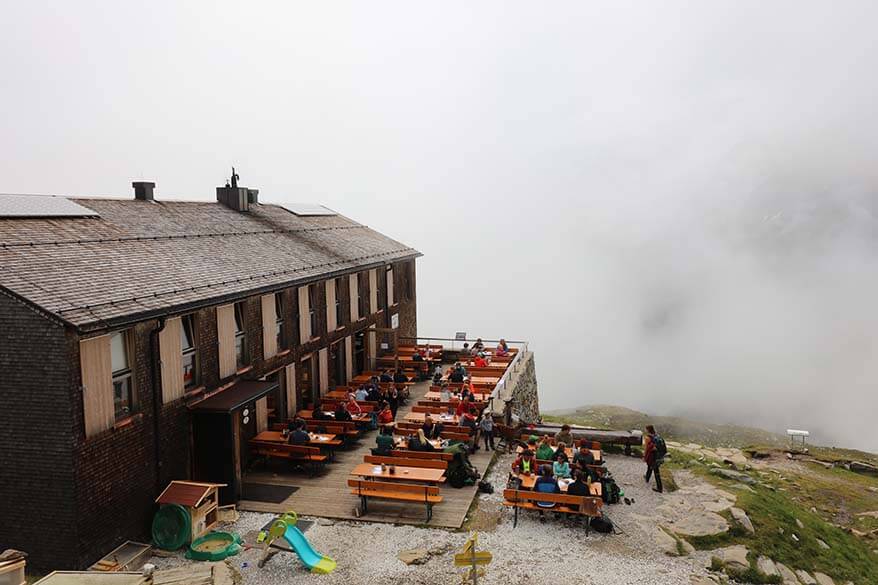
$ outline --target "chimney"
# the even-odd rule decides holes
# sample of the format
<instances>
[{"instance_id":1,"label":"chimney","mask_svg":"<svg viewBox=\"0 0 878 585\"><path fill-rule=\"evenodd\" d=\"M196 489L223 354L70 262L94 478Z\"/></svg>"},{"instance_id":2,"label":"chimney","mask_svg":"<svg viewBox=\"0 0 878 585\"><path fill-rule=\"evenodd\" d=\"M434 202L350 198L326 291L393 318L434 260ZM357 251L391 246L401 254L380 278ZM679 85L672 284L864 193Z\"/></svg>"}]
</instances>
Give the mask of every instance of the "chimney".
<instances>
[{"instance_id":1,"label":"chimney","mask_svg":"<svg viewBox=\"0 0 878 585\"><path fill-rule=\"evenodd\" d=\"M244 187L239 187L237 183L239 177L236 173L234 168L232 168L232 174L229 180L224 187L217 187L216 190L217 201L233 210L241 212L248 212L251 204L258 204L258 190Z\"/></svg>"},{"instance_id":2,"label":"chimney","mask_svg":"<svg viewBox=\"0 0 878 585\"><path fill-rule=\"evenodd\" d=\"M135 200L150 201L154 200L154 192L155 182L148 182L138 181L132 183L135 193Z\"/></svg>"}]
</instances>

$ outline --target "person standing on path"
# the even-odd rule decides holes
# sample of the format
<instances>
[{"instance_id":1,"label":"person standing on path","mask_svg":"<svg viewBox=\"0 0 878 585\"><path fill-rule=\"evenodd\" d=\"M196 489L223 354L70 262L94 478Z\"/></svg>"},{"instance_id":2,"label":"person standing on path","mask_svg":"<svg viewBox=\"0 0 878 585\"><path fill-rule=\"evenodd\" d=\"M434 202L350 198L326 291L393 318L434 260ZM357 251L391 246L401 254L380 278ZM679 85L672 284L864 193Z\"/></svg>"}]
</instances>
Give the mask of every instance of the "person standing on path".
<instances>
[{"instance_id":1,"label":"person standing on path","mask_svg":"<svg viewBox=\"0 0 878 585\"><path fill-rule=\"evenodd\" d=\"M479 423L479 428L484 439L486 451L495 449L494 440L494 422L490 413L483 413L482 417Z\"/></svg>"},{"instance_id":2,"label":"person standing on path","mask_svg":"<svg viewBox=\"0 0 878 585\"><path fill-rule=\"evenodd\" d=\"M652 489L659 493L663 493L663 488L660 473L660 467L666 453L666 447L663 439L657 434L653 425L647 425L645 428L646 434L644 448L644 460L647 466L647 470L645 476L645 480L648 484L652 475L655 475L656 487Z\"/></svg>"}]
</instances>

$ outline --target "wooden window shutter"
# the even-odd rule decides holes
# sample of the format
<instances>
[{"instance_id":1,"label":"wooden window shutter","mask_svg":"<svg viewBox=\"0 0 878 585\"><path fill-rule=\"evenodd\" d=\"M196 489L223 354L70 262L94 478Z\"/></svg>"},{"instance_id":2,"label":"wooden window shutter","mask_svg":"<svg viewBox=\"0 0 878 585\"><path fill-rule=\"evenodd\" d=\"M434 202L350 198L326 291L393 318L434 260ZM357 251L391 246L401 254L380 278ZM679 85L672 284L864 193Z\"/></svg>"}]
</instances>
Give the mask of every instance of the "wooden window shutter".
<instances>
[{"instance_id":1,"label":"wooden window shutter","mask_svg":"<svg viewBox=\"0 0 878 585\"><path fill-rule=\"evenodd\" d=\"M268 406L267 397L262 397L256 401L255 405L256 423L256 427L257 433L268 429Z\"/></svg>"},{"instance_id":2,"label":"wooden window shutter","mask_svg":"<svg viewBox=\"0 0 878 585\"><path fill-rule=\"evenodd\" d=\"M307 343L311 338L311 330L310 309L308 295L308 286L302 286L298 288L299 315L300 343Z\"/></svg>"},{"instance_id":3,"label":"wooden window shutter","mask_svg":"<svg viewBox=\"0 0 878 585\"><path fill-rule=\"evenodd\" d=\"M295 364L293 363L286 366L284 373L285 387L287 410L287 418L292 419L296 416L297 410L296 381L296 377Z\"/></svg>"},{"instance_id":4,"label":"wooden window shutter","mask_svg":"<svg viewBox=\"0 0 878 585\"><path fill-rule=\"evenodd\" d=\"M324 396L329 390L329 378L328 355L328 348L324 348L318 351L319 373L319 384L320 396Z\"/></svg>"},{"instance_id":5,"label":"wooden window shutter","mask_svg":"<svg viewBox=\"0 0 878 585\"><path fill-rule=\"evenodd\" d=\"M355 322L359 320L358 284L358 274L351 274L349 277L350 303L351 322Z\"/></svg>"},{"instance_id":6,"label":"wooden window shutter","mask_svg":"<svg viewBox=\"0 0 878 585\"><path fill-rule=\"evenodd\" d=\"M161 383L163 404L167 404L182 397L184 393L184 383L183 374L181 330L182 326L181 317L167 319L164 329L159 334L159 349L161 373Z\"/></svg>"},{"instance_id":7,"label":"wooden window shutter","mask_svg":"<svg viewBox=\"0 0 878 585\"><path fill-rule=\"evenodd\" d=\"M387 295L387 302L389 307L395 304L394 293L394 272L392 268L386 271Z\"/></svg>"},{"instance_id":8,"label":"wooden window shutter","mask_svg":"<svg viewBox=\"0 0 878 585\"><path fill-rule=\"evenodd\" d=\"M338 328L336 309L336 293L335 280L331 279L324 282L325 288L327 327L328 332L333 332Z\"/></svg>"},{"instance_id":9,"label":"wooden window shutter","mask_svg":"<svg viewBox=\"0 0 878 585\"><path fill-rule=\"evenodd\" d=\"M370 269L369 274L370 314L378 313L378 288L377 269Z\"/></svg>"},{"instance_id":10,"label":"wooden window shutter","mask_svg":"<svg viewBox=\"0 0 878 585\"><path fill-rule=\"evenodd\" d=\"M276 313L275 294L268 294L261 297L262 320L263 336L263 355L264 359L268 359L274 356L278 353L277 342L276 325L277 317Z\"/></svg>"},{"instance_id":11,"label":"wooden window shutter","mask_svg":"<svg viewBox=\"0 0 878 585\"><path fill-rule=\"evenodd\" d=\"M353 378L353 340L351 336L345 337L345 352L346 382L349 383Z\"/></svg>"},{"instance_id":12,"label":"wooden window shutter","mask_svg":"<svg viewBox=\"0 0 878 585\"><path fill-rule=\"evenodd\" d=\"M237 369L237 365L235 345L235 327L234 304L228 304L217 308L217 318L218 346L220 377L225 378L234 375Z\"/></svg>"},{"instance_id":13,"label":"wooden window shutter","mask_svg":"<svg viewBox=\"0 0 878 585\"><path fill-rule=\"evenodd\" d=\"M80 341L80 359L82 383L85 435L89 437L111 428L115 422L115 412L112 381L112 373L110 339L110 335L106 335Z\"/></svg>"},{"instance_id":14,"label":"wooden window shutter","mask_svg":"<svg viewBox=\"0 0 878 585\"><path fill-rule=\"evenodd\" d=\"M367 333L367 355L369 359L369 369L373 369L376 360L377 352L377 338L375 329L370 329Z\"/></svg>"}]
</instances>

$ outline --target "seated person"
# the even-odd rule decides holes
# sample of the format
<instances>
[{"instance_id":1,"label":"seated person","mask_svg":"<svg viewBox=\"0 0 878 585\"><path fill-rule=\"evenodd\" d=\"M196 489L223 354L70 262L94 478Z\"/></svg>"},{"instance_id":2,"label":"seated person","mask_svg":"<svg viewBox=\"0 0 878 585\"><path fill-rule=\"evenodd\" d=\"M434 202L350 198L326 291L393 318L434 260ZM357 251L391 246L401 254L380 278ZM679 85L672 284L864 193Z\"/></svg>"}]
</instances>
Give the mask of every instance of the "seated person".
<instances>
[{"instance_id":1,"label":"seated person","mask_svg":"<svg viewBox=\"0 0 878 585\"><path fill-rule=\"evenodd\" d=\"M359 401L363 401L367 400L368 395L368 391L364 384L356 390L355 395L355 400Z\"/></svg>"},{"instance_id":2,"label":"seated person","mask_svg":"<svg viewBox=\"0 0 878 585\"><path fill-rule=\"evenodd\" d=\"M587 466L595 464L595 460L591 450L581 444L580 449L575 454L573 460L573 465L585 470Z\"/></svg>"},{"instance_id":3,"label":"seated person","mask_svg":"<svg viewBox=\"0 0 878 585\"><path fill-rule=\"evenodd\" d=\"M443 383L441 387L440 394L440 401L443 403L449 403L451 400L451 393L447 383Z\"/></svg>"},{"instance_id":4,"label":"seated person","mask_svg":"<svg viewBox=\"0 0 878 585\"><path fill-rule=\"evenodd\" d=\"M554 456L555 450L550 443L548 436L543 436L540 442L536 452L536 459L544 461L551 461Z\"/></svg>"},{"instance_id":5,"label":"seated person","mask_svg":"<svg viewBox=\"0 0 878 585\"><path fill-rule=\"evenodd\" d=\"M460 400L457 405L455 409L455 416L462 417L469 409L470 405L469 401L465 399L462 395Z\"/></svg>"},{"instance_id":6,"label":"seated person","mask_svg":"<svg viewBox=\"0 0 878 585\"><path fill-rule=\"evenodd\" d=\"M350 395L348 400L346 404L346 410L352 415L362 414L362 407L358 404L354 395Z\"/></svg>"},{"instance_id":7,"label":"seated person","mask_svg":"<svg viewBox=\"0 0 878 585\"><path fill-rule=\"evenodd\" d=\"M477 338L476 342L474 343L472 347L472 351L477 352L483 351L485 349L484 344L481 338Z\"/></svg>"},{"instance_id":8,"label":"seated person","mask_svg":"<svg viewBox=\"0 0 878 585\"><path fill-rule=\"evenodd\" d=\"M389 404L385 401L379 406L380 410L378 414L378 423L381 425L388 425L394 422L394 416L390 408Z\"/></svg>"},{"instance_id":9,"label":"seated person","mask_svg":"<svg viewBox=\"0 0 878 585\"><path fill-rule=\"evenodd\" d=\"M570 431L570 425L564 424L559 432L555 434L555 438L556 444L562 441L566 445L574 445L574 440L572 434Z\"/></svg>"},{"instance_id":10,"label":"seated person","mask_svg":"<svg viewBox=\"0 0 878 585\"><path fill-rule=\"evenodd\" d=\"M392 431L389 427L385 427L380 430L376 440L377 447L371 452L375 455L389 455L391 451L393 451L395 447L395 443L393 438Z\"/></svg>"},{"instance_id":11,"label":"seated person","mask_svg":"<svg viewBox=\"0 0 878 585\"><path fill-rule=\"evenodd\" d=\"M441 383L443 375L441 364L435 367L433 375L433 385L437 385Z\"/></svg>"},{"instance_id":12,"label":"seated person","mask_svg":"<svg viewBox=\"0 0 878 585\"><path fill-rule=\"evenodd\" d=\"M484 353L480 352L477 356L474 361L474 366L476 367L483 368L488 366L488 362L486 361Z\"/></svg>"},{"instance_id":13,"label":"seated person","mask_svg":"<svg viewBox=\"0 0 878 585\"><path fill-rule=\"evenodd\" d=\"M334 413L336 421L351 421L352 417L346 408L346 403L339 402Z\"/></svg>"},{"instance_id":14,"label":"seated person","mask_svg":"<svg viewBox=\"0 0 878 585\"><path fill-rule=\"evenodd\" d=\"M453 383L463 383L465 379L465 374L463 369L459 362L457 363L451 372L449 376L449 380Z\"/></svg>"},{"instance_id":15,"label":"seated person","mask_svg":"<svg viewBox=\"0 0 878 585\"><path fill-rule=\"evenodd\" d=\"M509 355L509 349L507 344L505 340L501 338L497 347L495 351L495 355L499 357L505 357Z\"/></svg>"},{"instance_id":16,"label":"seated person","mask_svg":"<svg viewBox=\"0 0 878 585\"><path fill-rule=\"evenodd\" d=\"M412 361L415 362L420 362L424 361L424 357L421 352L422 351L416 351L412 356Z\"/></svg>"},{"instance_id":17,"label":"seated person","mask_svg":"<svg viewBox=\"0 0 878 585\"><path fill-rule=\"evenodd\" d=\"M556 444L556 448L554 457L556 459L560 457L564 461L569 463L569 459L566 450L566 444L562 442Z\"/></svg>"},{"instance_id":18,"label":"seated person","mask_svg":"<svg viewBox=\"0 0 878 585\"><path fill-rule=\"evenodd\" d=\"M431 416L427 415L421 429L428 439L441 439L441 434L444 430L444 425L441 423L434 423L434 422Z\"/></svg>"},{"instance_id":19,"label":"seated person","mask_svg":"<svg viewBox=\"0 0 878 585\"><path fill-rule=\"evenodd\" d=\"M288 442L291 444L300 445L304 445L310 442L310 436L306 430L301 426L297 426L295 430L289 435Z\"/></svg>"},{"instance_id":20,"label":"seated person","mask_svg":"<svg viewBox=\"0 0 878 585\"><path fill-rule=\"evenodd\" d=\"M566 455L561 451L556 456L552 468L553 473L556 478L571 478L571 473L570 466L566 459Z\"/></svg>"},{"instance_id":21,"label":"seated person","mask_svg":"<svg viewBox=\"0 0 878 585\"><path fill-rule=\"evenodd\" d=\"M464 356L470 356L471 354L471 350L468 342L465 342L462 349L460 350L459 355Z\"/></svg>"},{"instance_id":22,"label":"seated person","mask_svg":"<svg viewBox=\"0 0 878 585\"><path fill-rule=\"evenodd\" d=\"M391 375L389 370L386 370L381 374L380 378L380 382L385 383L393 382L393 376Z\"/></svg>"},{"instance_id":23,"label":"seated person","mask_svg":"<svg viewBox=\"0 0 878 585\"><path fill-rule=\"evenodd\" d=\"M317 420L331 420L333 417L322 408L318 408L312 411L312 419Z\"/></svg>"},{"instance_id":24,"label":"seated person","mask_svg":"<svg viewBox=\"0 0 878 585\"><path fill-rule=\"evenodd\" d=\"M528 475L536 472L536 460L532 451L526 448L515 460L512 465L513 472Z\"/></svg>"},{"instance_id":25,"label":"seated person","mask_svg":"<svg viewBox=\"0 0 878 585\"><path fill-rule=\"evenodd\" d=\"M567 487L567 494L574 496L587 496L591 495L588 483L588 476L578 469L575 469L572 476L575 480Z\"/></svg>"},{"instance_id":26,"label":"seated person","mask_svg":"<svg viewBox=\"0 0 878 585\"><path fill-rule=\"evenodd\" d=\"M553 475L551 467L547 465L544 465L539 468L539 474L533 488L535 492L556 494L561 492L557 481ZM553 502L536 502L537 506L544 508L554 508L556 504Z\"/></svg>"},{"instance_id":27,"label":"seated person","mask_svg":"<svg viewBox=\"0 0 878 585\"><path fill-rule=\"evenodd\" d=\"M367 393L366 400L369 401L378 402L382 399L381 395L381 391L377 385L370 385Z\"/></svg>"},{"instance_id":28,"label":"seated person","mask_svg":"<svg viewBox=\"0 0 878 585\"><path fill-rule=\"evenodd\" d=\"M478 413L475 408L470 408L464 411L460 419L460 426L466 427L473 431L477 428L477 423ZM462 400L460 404L465 404Z\"/></svg>"},{"instance_id":29,"label":"seated person","mask_svg":"<svg viewBox=\"0 0 878 585\"><path fill-rule=\"evenodd\" d=\"M428 452L437 450L430 442L424 433L423 429L419 429L416 435L409 439L408 448L415 451L424 451Z\"/></svg>"}]
</instances>

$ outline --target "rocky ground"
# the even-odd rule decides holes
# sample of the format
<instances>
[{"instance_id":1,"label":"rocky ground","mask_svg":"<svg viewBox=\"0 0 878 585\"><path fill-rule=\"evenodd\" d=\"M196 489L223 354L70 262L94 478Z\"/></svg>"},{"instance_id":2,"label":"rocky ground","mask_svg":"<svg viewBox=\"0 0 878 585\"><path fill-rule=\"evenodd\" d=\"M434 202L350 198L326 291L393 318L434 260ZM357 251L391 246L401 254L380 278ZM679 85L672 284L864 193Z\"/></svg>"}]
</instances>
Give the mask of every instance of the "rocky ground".
<instances>
[{"instance_id":1,"label":"rocky ground","mask_svg":"<svg viewBox=\"0 0 878 585\"><path fill-rule=\"evenodd\" d=\"M643 481L644 464L636 458L607 454L607 465L631 503L604 507L616 527L616 534L604 535L592 531L589 536L576 522L550 517L543 523L533 513L524 513L513 530L512 512L501 504L512 456L498 456L487 478L495 487L494 494L481 494L469 515L467 530L456 532L429 528L315 519L305 534L316 550L337 560L338 569L329 576L309 575L292 553L278 553L262 568L258 568L259 548L247 550L230 560L246 583L271 585L313 579L325 583L438 584L459 583L462 570L453 567L453 555L460 550L472 529L479 532L479 549L490 551L495 556L480 584L554 584L567 581L599 585L714 585L728 582L733 575L740 582L778 582L788 585L832 584L828 576L795 570L766 557L756 557L743 545L706 547L702 544L733 531L750 534L755 529L746 512L735 505L740 494L753 491L754 464L767 474L768 463L751 461L736 449L706 449L698 445L671 444L677 452L708 462L720 474L730 475L722 488L687 470L674 471L675 492L657 494ZM254 543L258 530L272 519L271 515L246 513L231 529L242 535L247 543ZM188 562L176 556L155 558L160 568ZM794 470L796 462L779 461L775 474ZM400 561L400 553L409 550L412 564Z\"/></svg>"}]
</instances>

